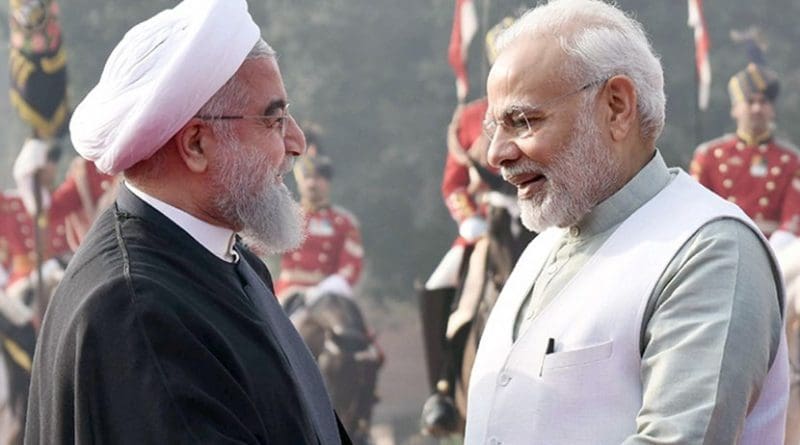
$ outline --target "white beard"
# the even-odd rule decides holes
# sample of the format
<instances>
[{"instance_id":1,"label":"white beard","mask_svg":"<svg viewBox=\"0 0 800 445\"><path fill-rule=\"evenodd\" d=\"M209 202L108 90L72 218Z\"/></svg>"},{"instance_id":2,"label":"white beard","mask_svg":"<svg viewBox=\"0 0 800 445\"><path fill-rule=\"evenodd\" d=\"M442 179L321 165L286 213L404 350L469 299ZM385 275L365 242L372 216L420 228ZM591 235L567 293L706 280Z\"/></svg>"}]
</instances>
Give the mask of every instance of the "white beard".
<instances>
[{"instance_id":1,"label":"white beard","mask_svg":"<svg viewBox=\"0 0 800 445\"><path fill-rule=\"evenodd\" d=\"M265 254L279 253L296 248L303 242L305 235L303 228L304 213L301 206L295 201L287 187L279 180L278 175L291 172L291 160L287 159L279 168L273 167L265 156L258 158L259 152L235 142L224 148L231 154L224 158L214 179L217 190L215 201L216 208L227 220L243 228L240 233L244 241L256 250Z\"/></svg>"},{"instance_id":2,"label":"white beard","mask_svg":"<svg viewBox=\"0 0 800 445\"><path fill-rule=\"evenodd\" d=\"M547 167L527 158L508 168L503 168L503 176L507 176L524 172L537 172L546 176L547 180L542 190L527 199L519 199L522 222L529 229L536 232L541 232L552 226L567 227L580 221L599 202L612 194L621 181L619 167L613 158L611 148L599 146L600 134L599 128L592 118L591 107L586 106L577 120L574 136L560 147L554 161Z\"/></svg>"}]
</instances>

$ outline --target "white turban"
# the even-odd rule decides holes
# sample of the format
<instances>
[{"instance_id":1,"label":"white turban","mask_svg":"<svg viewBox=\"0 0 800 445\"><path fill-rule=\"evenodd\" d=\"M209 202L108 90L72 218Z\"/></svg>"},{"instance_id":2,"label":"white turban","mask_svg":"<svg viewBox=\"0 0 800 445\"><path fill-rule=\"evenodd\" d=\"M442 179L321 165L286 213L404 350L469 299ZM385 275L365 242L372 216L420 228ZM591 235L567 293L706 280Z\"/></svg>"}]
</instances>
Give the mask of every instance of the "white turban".
<instances>
[{"instance_id":1,"label":"white turban","mask_svg":"<svg viewBox=\"0 0 800 445\"><path fill-rule=\"evenodd\" d=\"M185 0L172 9L165 10L129 30L108 58L99 82L76 109L70 123L71 140L81 156L95 163L100 171L113 175L151 156L182 128L199 110L236 72L259 39L260 31L248 12L246 0Z\"/></svg>"}]
</instances>

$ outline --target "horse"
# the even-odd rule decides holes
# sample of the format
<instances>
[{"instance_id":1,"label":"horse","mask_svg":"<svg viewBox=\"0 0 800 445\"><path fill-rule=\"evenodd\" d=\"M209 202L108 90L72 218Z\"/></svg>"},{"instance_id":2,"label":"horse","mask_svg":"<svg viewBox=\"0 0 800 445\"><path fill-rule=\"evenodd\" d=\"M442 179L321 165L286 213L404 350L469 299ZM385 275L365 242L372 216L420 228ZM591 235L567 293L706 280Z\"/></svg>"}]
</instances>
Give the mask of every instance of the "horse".
<instances>
[{"instance_id":1,"label":"horse","mask_svg":"<svg viewBox=\"0 0 800 445\"><path fill-rule=\"evenodd\" d=\"M379 400L375 393L378 372L383 363L383 356L368 328L361 311L355 300L351 297L332 292L327 292L309 301L301 294L295 294L284 300L283 306L317 362L335 409L343 425L356 445L368 445L373 407Z\"/></svg>"},{"instance_id":2,"label":"horse","mask_svg":"<svg viewBox=\"0 0 800 445\"><path fill-rule=\"evenodd\" d=\"M452 304L444 297L438 304L449 306L446 327L440 339L430 338L430 334L424 333L429 364L429 374L435 377L435 390L423 407L421 426L423 433L438 437L462 433L466 417L467 395L470 376L479 341L489 315L505 282L522 252L535 235L521 226L514 188L496 175L477 165L473 165L483 181L489 186L490 191L484 194L488 206L487 215L488 231L473 247L462 263L458 289ZM431 306L426 302L420 301L424 328L437 323L433 318L442 318L441 309L430 311ZM444 356L440 363L431 364L430 358L438 354Z\"/></svg>"},{"instance_id":3,"label":"horse","mask_svg":"<svg viewBox=\"0 0 800 445\"><path fill-rule=\"evenodd\" d=\"M785 329L790 367L790 390L785 437L785 444L797 445L800 441L800 240L795 240L790 244L777 251L776 256L781 267L786 285L785 322Z\"/></svg>"},{"instance_id":4,"label":"horse","mask_svg":"<svg viewBox=\"0 0 800 445\"><path fill-rule=\"evenodd\" d=\"M0 444L22 444L31 373L31 369L36 341L37 331L45 307L41 306L39 300L48 300L63 277L66 258L50 259L41 267L43 280L39 284L36 271L0 291L0 348L0 366L4 366L3 380L0 384L4 385L4 400L0 401ZM40 284L43 295L38 295Z\"/></svg>"}]
</instances>

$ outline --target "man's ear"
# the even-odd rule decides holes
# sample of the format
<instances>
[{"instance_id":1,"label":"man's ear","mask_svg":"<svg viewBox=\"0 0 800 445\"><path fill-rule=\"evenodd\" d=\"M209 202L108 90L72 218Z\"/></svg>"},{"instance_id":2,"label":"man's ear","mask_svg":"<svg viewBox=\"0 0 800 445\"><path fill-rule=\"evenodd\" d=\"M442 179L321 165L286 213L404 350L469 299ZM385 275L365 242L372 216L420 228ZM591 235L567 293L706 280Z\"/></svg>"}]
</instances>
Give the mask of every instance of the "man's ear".
<instances>
[{"instance_id":1,"label":"man's ear","mask_svg":"<svg viewBox=\"0 0 800 445\"><path fill-rule=\"evenodd\" d=\"M626 138L638 123L637 100L637 95L634 83L630 78L624 75L618 75L609 79L606 83L605 90L603 94L603 104L608 111L608 121L611 137L613 141L621 141Z\"/></svg>"},{"instance_id":2,"label":"man's ear","mask_svg":"<svg viewBox=\"0 0 800 445\"><path fill-rule=\"evenodd\" d=\"M201 173L207 170L210 161L209 154L216 146L217 141L213 133L203 120L192 118L175 136L175 142L177 150L183 162L190 171L196 173Z\"/></svg>"}]
</instances>

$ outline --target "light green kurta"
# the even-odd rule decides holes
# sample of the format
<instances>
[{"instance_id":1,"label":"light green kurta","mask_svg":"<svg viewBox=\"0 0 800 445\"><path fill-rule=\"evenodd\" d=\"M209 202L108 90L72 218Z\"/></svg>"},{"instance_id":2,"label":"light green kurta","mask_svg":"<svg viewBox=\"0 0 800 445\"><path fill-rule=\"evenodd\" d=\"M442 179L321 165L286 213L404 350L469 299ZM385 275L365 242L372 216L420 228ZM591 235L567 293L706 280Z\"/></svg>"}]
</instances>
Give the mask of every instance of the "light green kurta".
<instances>
[{"instance_id":1,"label":"light green kurta","mask_svg":"<svg viewBox=\"0 0 800 445\"><path fill-rule=\"evenodd\" d=\"M764 245L753 231L743 223L732 219L721 219L706 224L689 240L668 265L649 298L644 316L640 341L643 406L637 417L637 429L623 444L733 444L741 431L748 408L758 397L761 385L776 354L782 329L781 304L778 297L776 278ZM516 339L602 245L622 222L665 187L677 173L668 169L658 151L652 160L623 188L593 209L579 224L573 226L550 254L528 297L518 313L514 333Z\"/></svg>"}]
</instances>

